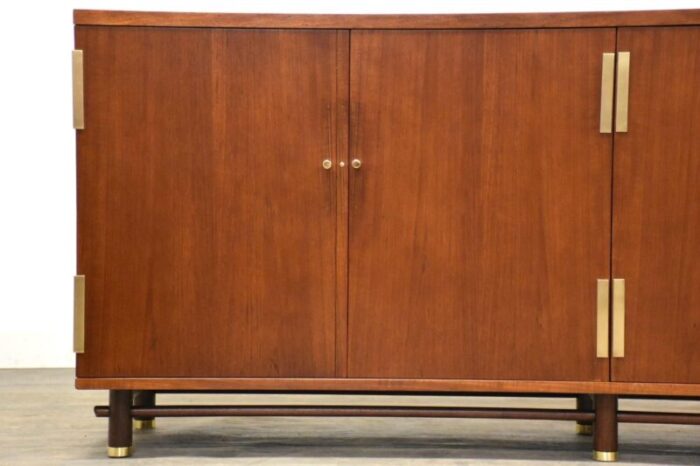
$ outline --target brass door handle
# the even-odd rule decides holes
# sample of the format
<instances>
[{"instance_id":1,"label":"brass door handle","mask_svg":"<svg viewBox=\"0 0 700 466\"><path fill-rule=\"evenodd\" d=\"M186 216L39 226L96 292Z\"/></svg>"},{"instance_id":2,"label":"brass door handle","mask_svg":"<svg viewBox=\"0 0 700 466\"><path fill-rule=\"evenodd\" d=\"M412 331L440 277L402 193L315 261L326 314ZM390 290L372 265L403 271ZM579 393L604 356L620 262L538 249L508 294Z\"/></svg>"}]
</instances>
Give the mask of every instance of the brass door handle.
<instances>
[{"instance_id":1,"label":"brass door handle","mask_svg":"<svg viewBox=\"0 0 700 466\"><path fill-rule=\"evenodd\" d=\"M362 164L361 160L357 159L353 159L351 163L351 165L354 169L358 169L360 168Z\"/></svg>"},{"instance_id":2,"label":"brass door handle","mask_svg":"<svg viewBox=\"0 0 700 466\"><path fill-rule=\"evenodd\" d=\"M84 93L83 50L73 50L72 55L72 85L73 91L73 127L77 130L81 130L85 128L84 109Z\"/></svg>"},{"instance_id":3,"label":"brass door handle","mask_svg":"<svg viewBox=\"0 0 700 466\"><path fill-rule=\"evenodd\" d=\"M331 160L329 159L325 159L322 163L322 167L326 170L330 170L331 169L333 164Z\"/></svg>"},{"instance_id":4,"label":"brass door handle","mask_svg":"<svg viewBox=\"0 0 700 466\"><path fill-rule=\"evenodd\" d=\"M603 53L602 68L601 91L600 116L600 133L612 133L614 83L615 57L615 53Z\"/></svg>"},{"instance_id":5,"label":"brass door handle","mask_svg":"<svg viewBox=\"0 0 700 466\"><path fill-rule=\"evenodd\" d=\"M610 283L609 279L597 279L597 313L596 336L596 354L598 358L609 358L609 316L610 298Z\"/></svg>"},{"instance_id":6,"label":"brass door handle","mask_svg":"<svg viewBox=\"0 0 700 466\"><path fill-rule=\"evenodd\" d=\"M630 51L623 51L617 53L617 80L616 101L615 124L615 132L628 132L628 114L630 59Z\"/></svg>"},{"instance_id":7,"label":"brass door handle","mask_svg":"<svg viewBox=\"0 0 700 466\"><path fill-rule=\"evenodd\" d=\"M612 338L612 353L614 358L623 358L625 354L625 279L613 279L613 285L612 289L613 295L612 313L613 311L612 322L612 329L613 333Z\"/></svg>"},{"instance_id":8,"label":"brass door handle","mask_svg":"<svg viewBox=\"0 0 700 466\"><path fill-rule=\"evenodd\" d=\"M76 275L74 278L74 299L73 344L73 351L76 353L84 353L85 349L85 275Z\"/></svg>"}]
</instances>

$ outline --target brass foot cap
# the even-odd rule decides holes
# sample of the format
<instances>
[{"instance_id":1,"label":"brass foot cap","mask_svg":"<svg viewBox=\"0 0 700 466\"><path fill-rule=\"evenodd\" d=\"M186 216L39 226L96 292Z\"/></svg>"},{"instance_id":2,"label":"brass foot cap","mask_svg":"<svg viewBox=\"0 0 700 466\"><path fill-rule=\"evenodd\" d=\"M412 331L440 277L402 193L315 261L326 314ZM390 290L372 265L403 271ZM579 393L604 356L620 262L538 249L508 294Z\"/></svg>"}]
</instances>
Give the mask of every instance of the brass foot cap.
<instances>
[{"instance_id":1,"label":"brass foot cap","mask_svg":"<svg viewBox=\"0 0 700 466\"><path fill-rule=\"evenodd\" d=\"M133 428L136 430L141 430L154 429L155 427L155 419L147 420L141 420L135 419L133 422Z\"/></svg>"},{"instance_id":2,"label":"brass foot cap","mask_svg":"<svg viewBox=\"0 0 700 466\"><path fill-rule=\"evenodd\" d=\"M593 426L590 424L576 424L576 433L579 435L585 435L587 436L592 435L593 430Z\"/></svg>"},{"instance_id":3,"label":"brass foot cap","mask_svg":"<svg viewBox=\"0 0 700 466\"><path fill-rule=\"evenodd\" d=\"M613 462L617 461L617 452L595 451L594 449L593 455L593 459L597 461L604 462Z\"/></svg>"},{"instance_id":4,"label":"brass foot cap","mask_svg":"<svg viewBox=\"0 0 700 466\"><path fill-rule=\"evenodd\" d=\"M111 458L122 458L131 456L132 452L132 446L126 447L114 447L108 446L108 456Z\"/></svg>"}]
</instances>

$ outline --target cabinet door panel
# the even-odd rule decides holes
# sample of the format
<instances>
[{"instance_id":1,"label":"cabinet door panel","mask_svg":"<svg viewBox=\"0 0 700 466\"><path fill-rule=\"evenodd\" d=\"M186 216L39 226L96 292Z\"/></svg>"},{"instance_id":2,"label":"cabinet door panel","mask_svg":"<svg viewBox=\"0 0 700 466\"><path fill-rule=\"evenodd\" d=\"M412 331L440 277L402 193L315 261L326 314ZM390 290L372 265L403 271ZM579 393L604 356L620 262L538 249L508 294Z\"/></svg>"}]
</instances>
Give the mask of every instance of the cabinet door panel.
<instances>
[{"instance_id":1,"label":"cabinet door panel","mask_svg":"<svg viewBox=\"0 0 700 466\"><path fill-rule=\"evenodd\" d=\"M644 382L700 383L700 28L695 27L620 28L617 49L630 52L630 63L628 132L615 134L614 193L613 276L626 279L625 357L613 359L613 377L615 381Z\"/></svg>"},{"instance_id":2,"label":"cabinet door panel","mask_svg":"<svg viewBox=\"0 0 700 466\"><path fill-rule=\"evenodd\" d=\"M349 377L416 377L477 379L608 380L609 359L596 359L596 279L610 277L610 260L612 136L599 133L601 54L615 50L615 29L460 31L353 31L351 41L351 155L362 160L362 168L350 172L349 267Z\"/></svg>"},{"instance_id":3,"label":"cabinet door panel","mask_svg":"<svg viewBox=\"0 0 700 466\"><path fill-rule=\"evenodd\" d=\"M335 368L335 200L331 172L322 169L321 160L334 157L336 68L335 64L336 31L239 30L120 27L77 27L76 47L84 50L86 96L86 129L78 132L78 272L86 275L86 352L78 357L78 377L149 376L333 376Z\"/></svg>"}]
</instances>

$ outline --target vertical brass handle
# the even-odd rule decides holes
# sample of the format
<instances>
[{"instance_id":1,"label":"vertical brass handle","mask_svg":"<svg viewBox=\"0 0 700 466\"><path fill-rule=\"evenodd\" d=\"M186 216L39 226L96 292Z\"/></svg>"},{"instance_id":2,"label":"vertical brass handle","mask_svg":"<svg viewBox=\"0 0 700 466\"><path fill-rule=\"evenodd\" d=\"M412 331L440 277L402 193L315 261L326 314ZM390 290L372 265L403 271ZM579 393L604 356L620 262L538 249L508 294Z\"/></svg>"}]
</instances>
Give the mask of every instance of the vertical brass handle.
<instances>
[{"instance_id":1,"label":"vertical brass handle","mask_svg":"<svg viewBox=\"0 0 700 466\"><path fill-rule=\"evenodd\" d=\"M613 279L613 317L612 321L613 329L613 334L612 343L613 349L612 353L614 358L622 358L625 354L625 279Z\"/></svg>"},{"instance_id":2,"label":"vertical brass handle","mask_svg":"<svg viewBox=\"0 0 700 466\"><path fill-rule=\"evenodd\" d=\"M615 70L615 53L603 53L602 60L601 89L600 114L600 133L612 133L613 109L614 74Z\"/></svg>"},{"instance_id":3,"label":"vertical brass handle","mask_svg":"<svg viewBox=\"0 0 700 466\"><path fill-rule=\"evenodd\" d=\"M596 356L599 358L609 358L609 295L610 283L608 279L597 279L597 314L596 337Z\"/></svg>"},{"instance_id":4,"label":"vertical brass handle","mask_svg":"<svg viewBox=\"0 0 700 466\"><path fill-rule=\"evenodd\" d=\"M628 114L629 92L630 55L630 52L626 51L617 53L617 79L616 102L615 132L628 132Z\"/></svg>"},{"instance_id":5,"label":"vertical brass handle","mask_svg":"<svg viewBox=\"0 0 700 466\"><path fill-rule=\"evenodd\" d=\"M351 165L354 169L358 169L360 168L362 164L361 160L357 159L353 159L351 163Z\"/></svg>"},{"instance_id":6,"label":"vertical brass handle","mask_svg":"<svg viewBox=\"0 0 700 466\"><path fill-rule=\"evenodd\" d=\"M84 353L85 349L85 275L76 275L74 278L74 318L73 341L73 351L76 353Z\"/></svg>"},{"instance_id":7,"label":"vertical brass handle","mask_svg":"<svg viewBox=\"0 0 700 466\"><path fill-rule=\"evenodd\" d=\"M72 80L73 102L73 125L74 129L81 130L85 128L84 113L84 93L83 50L72 50Z\"/></svg>"}]
</instances>

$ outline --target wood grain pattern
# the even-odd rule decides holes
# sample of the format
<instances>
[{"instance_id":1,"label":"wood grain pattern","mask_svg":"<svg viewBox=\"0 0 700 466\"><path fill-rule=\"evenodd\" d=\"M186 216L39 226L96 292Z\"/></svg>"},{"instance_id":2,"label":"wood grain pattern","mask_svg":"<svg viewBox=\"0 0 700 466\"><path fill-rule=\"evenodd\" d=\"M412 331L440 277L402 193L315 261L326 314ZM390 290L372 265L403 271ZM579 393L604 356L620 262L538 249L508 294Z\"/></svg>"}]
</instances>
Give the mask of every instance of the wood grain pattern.
<instances>
[{"instance_id":1,"label":"wood grain pattern","mask_svg":"<svg viewBox=\"0 0 700 466\"><path fill-rule=\"evenodd\" d=\"M223 27L244 28L316 28L345 29L420 29L509 28L605 27L628 26L677 25L700 24L700 9L684 10L607 12L531 13L481 14L417 15L337 15L205 13L139 12L132 11L74 10L74 23L84 25Z\"/></svg>"},{"instance_id":2,"label":"wood grain pattern","mask_svg":"<svg viewBox=\"0 0 700 466\"><path fill-rule=\"evenodd\" d=\"M700 80L700 27L624 29L619 30L618 50L630 52L629 132L615 134L613 275L626 280L626 338L625 357L613 360L613 379L617 381L685 383L700 383Z\"/></svg>"},{"instance_id":3,"label":"wood grain pattern","mask_svg":"<svg viewBox=\"0 0 700 466\"><path fill-rule=\"evenodd\" d=\"M596 279L609 277L612 137L598 132L602 53L616 48L613 28L533 31L352 31L351 36L351 156L363 160L362 168L350 172L349 377L363 377L564 380L607 381L610 360L596 358Z\"/></svg>"},{"instance_id":4,"label":"wood grain pattern","mask_svg":"<svg viewBox=\"0 0 700 466\"><path fill-rule=\"evenodd\" d=\"M87 129L78 133L78 273L86 275L86 353L78 356L78 376L193 376L331 376L335 375L336 263L336 214L334 173L321 168L322 159L335 158L336 32L328 31L231 30L77 27L76 48L84 49Z\"/></svg>"},{"instance_id":5,"label":"wood grain pattern","mask_svg":"<svg viewBox=\"0 0 700 466\"><path fill-rule=\"evenodd\" d=\"M518 380L480 380L432 379L307 378L137 378L122 377L118 378L77 378L75 384L78 389L133 389L198 391L207 390L262 391L293 391L330 392L334 391L365 392L384 392L456 393L461 393L578 394L583 393L600 394L660 396L666 397L679 396L700 397L700 384L632 383L576 381Z\"/></svg>"}]
</instances>

